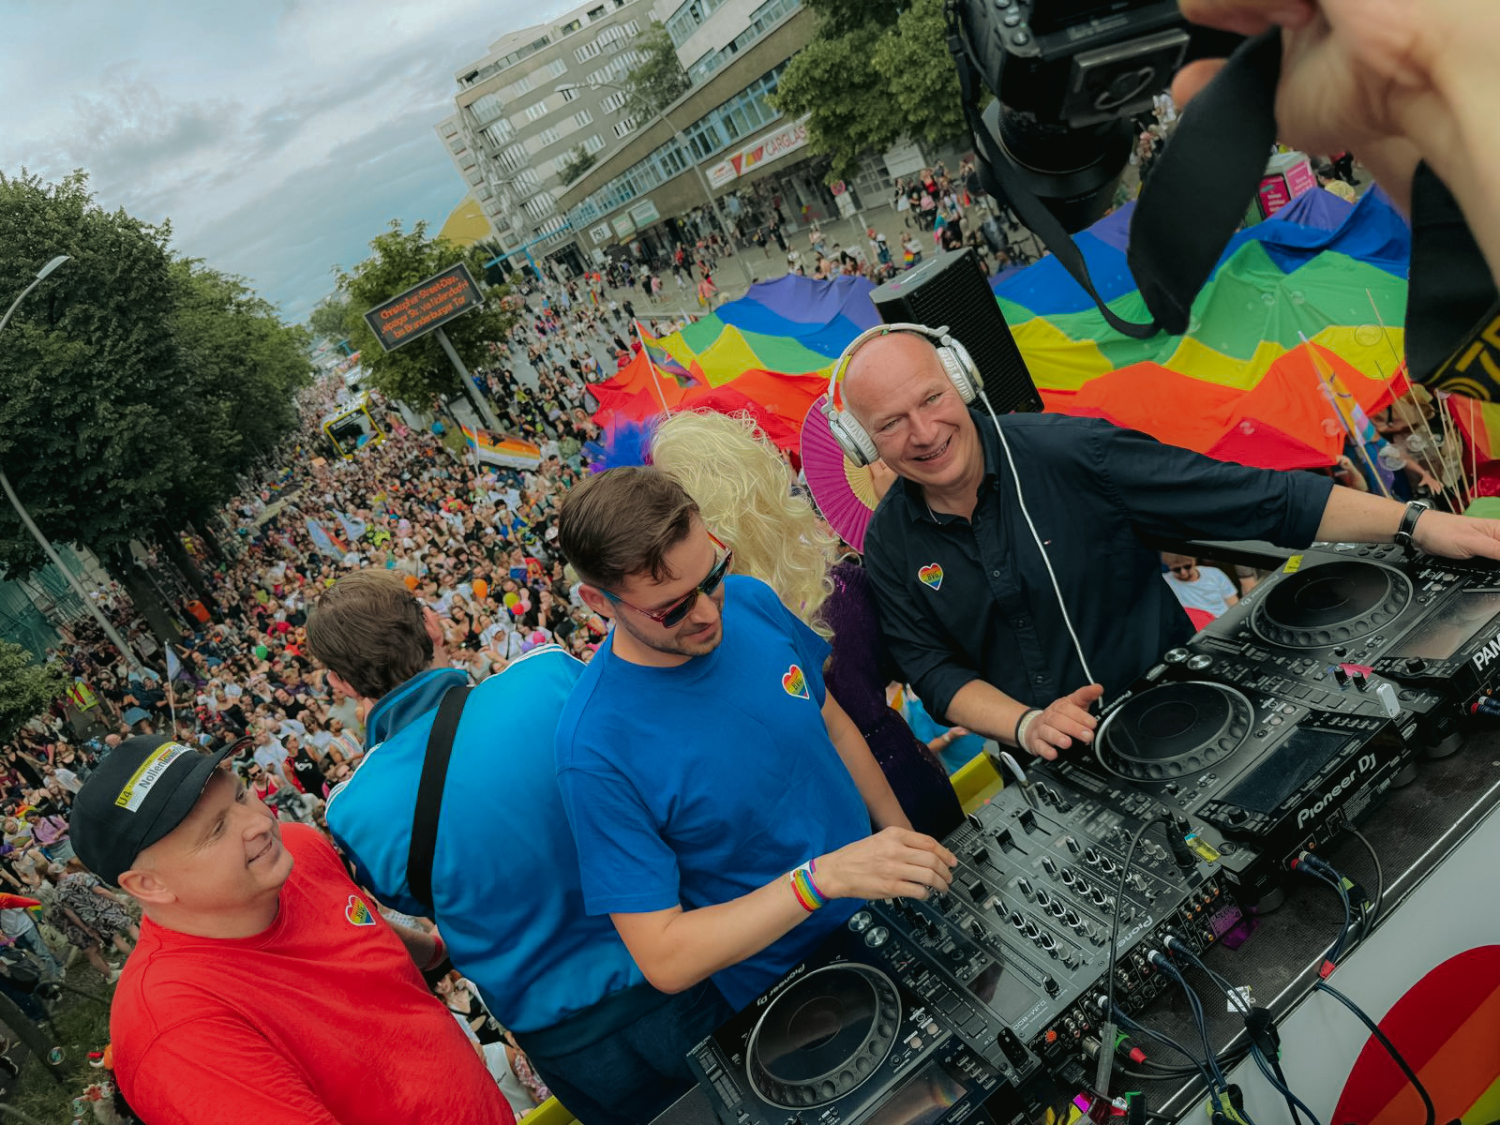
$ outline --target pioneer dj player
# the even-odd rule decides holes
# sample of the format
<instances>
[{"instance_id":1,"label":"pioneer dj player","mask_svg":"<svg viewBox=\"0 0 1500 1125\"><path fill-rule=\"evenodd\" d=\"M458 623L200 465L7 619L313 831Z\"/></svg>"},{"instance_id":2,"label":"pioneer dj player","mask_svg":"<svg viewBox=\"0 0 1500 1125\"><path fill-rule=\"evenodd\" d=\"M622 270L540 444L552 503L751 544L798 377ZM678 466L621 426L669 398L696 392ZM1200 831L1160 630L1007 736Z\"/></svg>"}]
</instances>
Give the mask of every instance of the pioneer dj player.
<instances>
[{"instance_id":1,"label":"pioneer dj player","mask_svg":"<svg viewBox=\"0 0 1500 1125\"><path fill-rule=\"evenodd\" d=\"M1466 562L1409 554L1394 545L1331 544L1295 556L1190 642L1184 660L1200 676L1275 693L1323 709L1369 716L1392 715L1397 708L1413 714L1417 738L1430 755L1438 756L1458 748L1458 718L1465 705L1500 681L1500 570L1487 561Z\"/></svg>"},{"instance_id":2,"label":"pioneer dj player","mask_svg":"<svg viewBox=\"0 0 1500 1125\"><path fill-rule=\"evenodd\" d=\"M1333 710L1243 684L1198 678L1209 671L1206 660L1176 648L1104 712L1092 747L1059 760L1053 767L1074 786L1097 791L1128 785L1179 811L1200 816L1233 838L1251 843L1262 853L1259 865L1244 874L1243 897L1252 903L1276 889L1286 876L1288 860L1304 848L1320 846L1337 836L1346 822L1355 821L1393 786L1411 780L1413 748L1392 719L1350 708Z\"/></svg>"}]
</instances>

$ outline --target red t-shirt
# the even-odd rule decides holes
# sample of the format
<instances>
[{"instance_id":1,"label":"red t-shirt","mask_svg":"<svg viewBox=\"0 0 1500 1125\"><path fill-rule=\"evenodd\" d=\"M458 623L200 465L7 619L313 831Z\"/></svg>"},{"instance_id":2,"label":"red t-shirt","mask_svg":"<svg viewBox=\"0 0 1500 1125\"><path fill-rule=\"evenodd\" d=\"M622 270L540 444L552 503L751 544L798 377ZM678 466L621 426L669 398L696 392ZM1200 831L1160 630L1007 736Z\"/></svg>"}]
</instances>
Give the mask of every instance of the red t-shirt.
<instances>
[{"instance_id":1,"label":"red t-shirt","mask_svg":"<svg viewBox=\"0 0 1500 1125\"><path fill-rule=\"evenodd\" d=\"M143 919L139 945L127 962L112 1005L111 1030L115 1071L124 1095L141 1118L155 1125L424 1125L460 1121L468 1125L513 1125L514 1116L485 1065L451 1014L427 989L405 946L346 874L333 848L310 826L284 825L281 837L294 858L294 869L281 891L279 916L269 929L249 939L211 939L186 936Z\"/></svg>"}]
</instances>

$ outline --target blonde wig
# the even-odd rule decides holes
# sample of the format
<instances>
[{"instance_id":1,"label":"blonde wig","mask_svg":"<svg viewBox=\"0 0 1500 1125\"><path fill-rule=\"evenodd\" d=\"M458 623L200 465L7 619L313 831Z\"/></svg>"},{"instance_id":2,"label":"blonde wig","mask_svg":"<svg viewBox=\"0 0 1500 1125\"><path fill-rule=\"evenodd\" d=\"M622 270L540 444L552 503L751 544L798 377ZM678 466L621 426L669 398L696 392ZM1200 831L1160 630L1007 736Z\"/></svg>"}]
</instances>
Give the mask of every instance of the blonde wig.
<instances>
[{"instance_id":1,"label":"blonde wig","mask_svg":"<svg viewBox=\"0 0 1500 1125\"><path fill-rule=\"evenodd\" d=\"M827 637L828 631L817 619L819 610L833 588L827 572L838 557L838 539L826 528L803 493L793 493L795 478L775 447L765 438L749 415L683 412L671 415L658 425L651 442L651 463L679 482L698 504L705 524L735 552L735 571L767 582L792 612Z\"/></svg>"}]
</instances>

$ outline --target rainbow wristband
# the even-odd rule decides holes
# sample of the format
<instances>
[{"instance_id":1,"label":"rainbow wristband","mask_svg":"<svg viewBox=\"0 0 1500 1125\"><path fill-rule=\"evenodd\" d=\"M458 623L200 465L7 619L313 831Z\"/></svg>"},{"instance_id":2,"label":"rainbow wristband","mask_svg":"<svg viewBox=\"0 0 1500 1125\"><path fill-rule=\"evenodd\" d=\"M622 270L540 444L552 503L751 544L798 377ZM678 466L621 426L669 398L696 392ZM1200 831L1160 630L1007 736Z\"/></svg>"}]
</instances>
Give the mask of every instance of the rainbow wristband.
<instances>
[{"instance_id":1,"label":"rainbow wristband","mask_svg":"<svg viewBox=\"0 0 1500 1125\"><path fill-rule=\"evenodd\" d=\"M826 905L828 899L818 888L814 880L816 861L810 860L789 873L788 877L797 900L804 910L811 913Z\"/></svg>"}]
</instances>

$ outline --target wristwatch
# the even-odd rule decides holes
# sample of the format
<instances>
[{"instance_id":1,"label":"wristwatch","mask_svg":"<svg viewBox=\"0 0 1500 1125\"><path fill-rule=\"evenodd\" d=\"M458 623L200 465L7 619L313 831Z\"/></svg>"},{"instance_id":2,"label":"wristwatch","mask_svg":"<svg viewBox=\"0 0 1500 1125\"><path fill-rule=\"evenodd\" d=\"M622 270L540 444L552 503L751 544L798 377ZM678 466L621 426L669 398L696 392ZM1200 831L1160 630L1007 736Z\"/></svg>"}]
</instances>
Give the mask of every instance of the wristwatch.
<instances>
[{"instance_id":1,"label":"wristwatch","mask_svg":"<svg viewBox=\"0 0 1500 1125\"><path fill-rule=\"evenodd\" d=\"M1395 544L1409 551L1416 549L1414 542L1414 534L1417 523L1420 517L1431 505L1425 500L1413 500L1406 505L1404 513L1398 528L1393 537Z\"/></svg>"}]
</instances>

